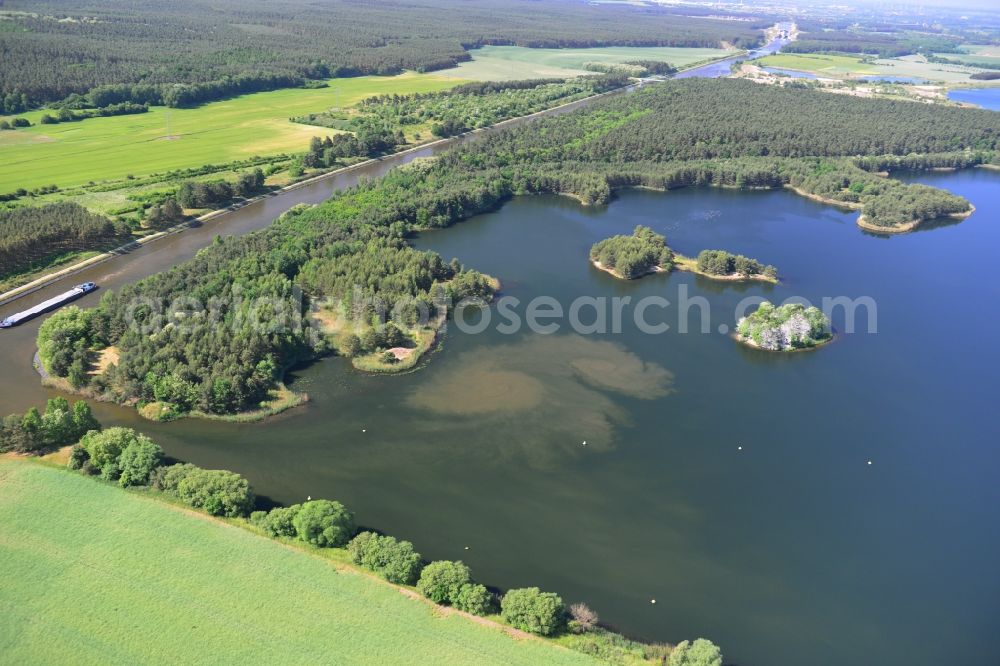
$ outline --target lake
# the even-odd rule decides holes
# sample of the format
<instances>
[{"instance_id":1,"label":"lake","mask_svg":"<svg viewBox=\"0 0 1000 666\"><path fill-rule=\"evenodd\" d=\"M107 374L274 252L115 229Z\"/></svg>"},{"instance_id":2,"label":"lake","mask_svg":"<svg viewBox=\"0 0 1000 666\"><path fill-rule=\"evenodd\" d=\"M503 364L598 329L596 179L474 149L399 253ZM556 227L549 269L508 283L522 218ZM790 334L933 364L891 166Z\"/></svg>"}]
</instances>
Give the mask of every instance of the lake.
<instances>
[{"instance_id":1,"label":"lake","mask_svg":"<svg viewBox=\"0 0 1000 666\"><path fill-rule=\"evenodd\" d=\"M982 88L955 89L948 92L949 99L959 102L974 104L990 110L1000 111L1000 87Z\"/></svg>"},{"instance_id":2,"label":"lake","mask_svg":"<svg viewBox=\"0 0 1000 666\"><path fill-rule=\"evenodd\" d=\"M648 308L647 320L671 324L667 333L643 334L626 311L621 333L598 334L462 331L453 322L439 349L419 371L397 377L363 376L339 358L326 359L294 374L293 389L309 392L312 402L259 425L187 420L165 425L140 421L131 410L100 404L96 411L105 423L135 426L158 440L170 455L204 466L231 469L246 475L259 493L284 504L319 497L337 498L356 511L361 523L413 541L424 557L463 559L481 582L505 588L532 585L559 592L568 603L587 601L607 623L630 635L660 642L707 636L724 647L728 663L777 666L993 664L998 648L1000 526L994 517L1000 498L1000 425L995 418L999 287L993 273L1000 236L1000 175L983 170L920 175L920 181L948 188L971 199L979 210L966 221L888 239L860 232L851 214L781 191L743 193L711 189L626 192L607 207L589 208L556 196L517 198L498 211L416 239L416 244L501 278L507 298L550 296L567 306L579 296L602 297L702 297L710 308L709 333L679 333L682 319L699 328L700 309ZM877 304L877 334L846 334L843 315L833 317L839 339L816 352L779 355L745 349L717 329L734 324L736 304L746 297L871 297ZM649 225L682 254L723 247L778 266L781 285L729 286L678 272L623 283L591 267L586 258L592 242Z\"/></svg>"},{"instance_id":3,"label":"lake","mask_svg":"<svg viewBox=\"0 0 1000 666\"><path fill-rule=\"evenodd\" d=\"M762 67L763 70L769 73L788 77L814 80L818 78L818 76L808 72L797 70L768 67Z\"/></svg>"},{"instance_id":4,"label":"lake","mask_svg":"<svg viewBox=\"0 0 1000 666\"><path fill-rule=\"evenodd\" d=\"M913 84L921 84L926 83L926 80L918 77L899 76L879 75L858 76L858 80L876 83L882 83Z\"/></svg>"}]
</instances>

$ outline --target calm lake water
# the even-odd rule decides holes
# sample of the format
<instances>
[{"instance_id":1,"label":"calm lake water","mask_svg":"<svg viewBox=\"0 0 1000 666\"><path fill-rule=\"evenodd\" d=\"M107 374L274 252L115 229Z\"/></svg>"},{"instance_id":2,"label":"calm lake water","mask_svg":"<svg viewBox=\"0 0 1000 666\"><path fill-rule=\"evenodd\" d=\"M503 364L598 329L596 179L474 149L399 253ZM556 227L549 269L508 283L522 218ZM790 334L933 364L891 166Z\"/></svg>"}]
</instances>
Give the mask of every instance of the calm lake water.
<instances>
[{"instance_id":1,"label":"calm lake water","mask_svg":"<svg viewBox=\"0 0 1000 666\"><path fill-rule=\"evenodd\" d=\"M763 67L765 72L796 78L813 80L818 78L817 75L811 73L798 70L769 67Z\"/></svg>"},{"instance_id":2,"label":"calm lake water","mask_svg":"<svg viewBox=\"0 0 1000 666\"><path fill-rule=\"evenodd\" d=\"M679 333L676 307L647 313L672 325L666 334L643 335L626 314L621 335L462 333L452 324L440 350L416 373L394 377L362 376L340 359L325 360L295 374L293 388L310 393L311 403L263 424L236 425L188 420L162 426L141 421L126 409L99 405L102 421L140 427L179 459L244 473L260 493L285 504L320 496L340 499L357 512L360 522L413 541L426 557L466 560L479 580L501 587L536 585L559 592L567 602L586 601L610 624L633 636L666 642L706 635L724 647L728 664L780 666L866 664L995 664L998 651L1000 506L1000 427L995 416L998 324L995 249L1000 243L1000 175L980 170L919 177L967 196L979 209L969 220L891 239L867 235L854 226L855 216L784 192L741 193L704 189L667 193L629 191L605 208L586 209L563 197L522 198L452 229L425 234L416 243L502 278L505 294L525 301L545 294L567 304L577 297L662 296L676 303L681 288L711 305L711 334ZM747 350L716 330L734 323L734 307L744 297L872 297L878 303L878 334L842 335L835 343L812 353L777 355ZM779 287L722 285L681 273L620 282L588 265L587 250L597 239L630 231L637 223L653 227L680 253L723 247L777 265L784 279Z\"/></svg>"},{"instance_id":3,"label":"calm lake water","mask_svg":"<svg viewBox=\"0 0 1000 666\"><path fill-rule=\"evenodd\" d=\"M1000 87L992 88L958 89L949 91L948 95L949 99L960 102L975 104L987 109L996 111L1000 111Z\"/></svg>"},{"instance_id":4,"label":"calm lake water","mask_svg":"<svg viewBox=\"0 0 1000 666\"><path fill-rule=\"evenodd\" d=\"M896 76L876 75L858 77L859 80L871 82L884 83L915 84L919 84L926 83L926 80L918 77Z\"/></svg>"}]
</instances>

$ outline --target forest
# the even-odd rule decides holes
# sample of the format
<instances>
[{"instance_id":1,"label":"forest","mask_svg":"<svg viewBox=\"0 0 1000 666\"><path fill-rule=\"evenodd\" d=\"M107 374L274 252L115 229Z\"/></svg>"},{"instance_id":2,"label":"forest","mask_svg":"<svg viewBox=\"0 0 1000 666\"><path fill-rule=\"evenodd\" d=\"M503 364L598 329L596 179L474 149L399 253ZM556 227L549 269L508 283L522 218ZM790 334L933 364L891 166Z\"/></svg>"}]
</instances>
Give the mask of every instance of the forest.
<instances>
[{"instance_id":1,"label":"forest","mask_svg":"<svg viewBox=\"0 0 1000 666\"><path fill-rule=\"evenodd\" d=\"M798 39L784 46L782 50L789 53L811 53L836 52L877 55L882 58L893 58L918 53L940 53L959 52L960 38L946 35L922 32L893 30L884 32L876 29L865 31L854 29L830 29L824 24L812 24L806 22L799 25L803 32Z\"/></svg>"},{"instance_id":2,"label":"forest","mask_svg":"<svg viewBox=\"0 0 1000 666\"><path fill-rule=\"evenodd\" d=\"M18 208L0 211L0 277L18 273L67 253L74 252L111 249L128 241L131 237L129 226L92 213L76 203L58 203L36 208Z\"/></svg>"},{"instance_id":3,"label":"forest","mask_svg":"<svg viewBox=\"0 0 1000 666\"><path fill-rule=\"evenodd\" d=\"M432 161L415 163L348 190L315 207L295 209L264 230L236 238L219 239L188 262L107 295L84 320L44 326L47 357L60 359L67 372L80 349L117 345L121 362L90 382L90 389L119 401L182 401L196 410L224 413L253 409L286 366L329 352L330 345L308 317L311 304L350 293L352 301L374 304L361 310L378 321L382 312L407 312L393 301L435 300L443 280L461 268L407 248L405 240L415 230L447 226L500 205L514 195L563 192L591 204L607 203L617 189L641 185L661 189L709 185L745 188L793 186L806 193L859 206L870 224L887 226L969 210L965 199L931 187L904 184L860 167L858 155L871 157L868 168L923 154L942 153L945 161L967 151L981 162L993 161L1000 139L1000 118L994 112L796 91L735 80L694 79L662 83L630 94L605 98L574 112L540 118L451 149Z\"/></svg>"},{"instance_id":4,"label":"forest","mask_svg":"<svg viewBox=\"0 0 1000 666\"><path fill-rule=\"evenodd\" d=\"M668 271L672 268L673 253L666 243L664 236L657 234L650 228L638 225L631 236L619 235L605 239L593 245L590 251L590 259L601 268L612 271L616 276L626 279L634 279L658 269Z\"/></svg>"},{"instance_id":5,"label":"forest","mask_svg":"<svg viewBox=\"0 0 1000 666\"><path fill-rule=\"evenodd\" d=\"M303 0L249 1L168 0L138 5L126 0L40 0L8 0L0 31L0 113L20 113L29 107L95 91L94 107L126 101L184 106L239 93L300 84L303 80L370 74L394 74L406 69L424 71L446 68L469 58L468 49L486 45L515 45L531 47L648 46L718 47L723 41L741 47L759 44L763 24L684 17L653 7L594 5L563 0L540 3L529 0L430 0L417 4L402 0L373 3L332 0L320 4Z\"/></svg>"}]
</instances>

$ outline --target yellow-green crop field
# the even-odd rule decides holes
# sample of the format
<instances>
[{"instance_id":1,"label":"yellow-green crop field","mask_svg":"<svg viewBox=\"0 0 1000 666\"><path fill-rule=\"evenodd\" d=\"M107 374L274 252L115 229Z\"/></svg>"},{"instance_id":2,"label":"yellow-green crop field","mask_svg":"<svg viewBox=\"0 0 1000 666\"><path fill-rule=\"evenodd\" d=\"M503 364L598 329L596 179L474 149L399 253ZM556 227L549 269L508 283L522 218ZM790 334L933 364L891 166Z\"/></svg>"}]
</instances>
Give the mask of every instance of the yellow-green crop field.
<instances>
[{"instance_id":1,"label":"yellow-green crop field","mask_svg":"<svg viewBox=\"0 0 1000 666\"><path fill-rule=\"evenodd\" d=\"M37 123L44 110L21 115L33 122L33 127L0 132L0 194L20 188L30 189L51 184L66 187L132 175L139 176L175 169L230 162L258 155L306 151L311 136L329 134L332 130L289 122L289 117L350 105L376 94L404 94L442 90L455 86L462 81L451 75L407 73L391 77L364 77L330 80L326 89L288 89L250 94L189 109L152 108L149 113L89 119L77 122L43 125Z\"/></svg>"},{"instance_id":2,"label":"yellow-green crop field","mask_svg":"<svg viewBox=\"0 0 1000 666\"><path fill-rule=\"evenodd\" d=\"M12 664L309 664L592 664L590 657L538 640L516 640L493 626L484 625L400 593L399 589L352 570L337 568L329 559L290 547L227 524L63 470L30 462L0 460L0 568L3 578L0 601L4 614L0 627L0 661Z\"/></svg>"},{"instance_id":3,"label":"yellow-green crop field","mask_svg":"<svg viewBox=\"0 0 1000 666\"><path fill-rule=\"evenodd\" d=\"M614 47L553 49L506 46L486 46L471 51L472 61L462 63L446 72L465 79L476 80L509 80L529 78L568 77L589 73L584 68L585 63L592 62L615 64L638 59L645 59L665 61L679 68L701 61L731 55L732 51L709 48L642 47Z\"/></svg>"}]
</instances>

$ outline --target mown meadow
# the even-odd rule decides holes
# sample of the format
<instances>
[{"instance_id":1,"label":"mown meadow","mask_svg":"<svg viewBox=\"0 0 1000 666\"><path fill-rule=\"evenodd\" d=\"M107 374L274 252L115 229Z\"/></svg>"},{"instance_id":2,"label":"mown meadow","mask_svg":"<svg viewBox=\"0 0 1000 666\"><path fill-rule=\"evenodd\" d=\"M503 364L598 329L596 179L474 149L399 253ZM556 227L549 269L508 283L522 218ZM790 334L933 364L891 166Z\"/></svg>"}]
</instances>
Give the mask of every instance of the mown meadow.
<instances>
[{"instance_id":1,"label":"mown meadow","mask_svg":"<svg viewBox=\"0 0 1000 666\"><path fill-rule=\"evenodd\" d=\"M533 639L514 639L495 626L478 622L400 593L399 589L315 554L296 549L199 514L52 467L34 463L0 460L0 534L0 556L5 580L0 597L5 616L0 628L0 652L9 663L291 663L594 664L588 657Z\"/></svg>"},{"instance_id":2,"label":"mown meadow","mask_svg":"<svg viewBox=\"0 0 1000 666\"><path fill-rule=\"evenodd\" d=\"M290 117L353 104L373 95L427 92L447 89L462 82L459 78L437 74L407 73L389 77L371 76L328 80L327 88L294 88L251 94L189 108L152 107L148 113L97 118L57 124L38 124L44 110L23 114L34 126L0 133L0 192L53 184L64 187L211 164L225 163L261 155L305 151L310 137L333 132L289 121Z\"/></svg>"}]
</instances>

